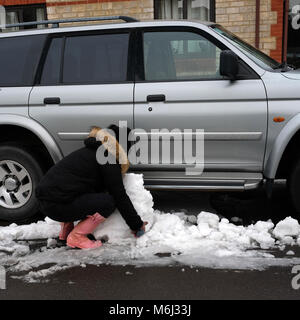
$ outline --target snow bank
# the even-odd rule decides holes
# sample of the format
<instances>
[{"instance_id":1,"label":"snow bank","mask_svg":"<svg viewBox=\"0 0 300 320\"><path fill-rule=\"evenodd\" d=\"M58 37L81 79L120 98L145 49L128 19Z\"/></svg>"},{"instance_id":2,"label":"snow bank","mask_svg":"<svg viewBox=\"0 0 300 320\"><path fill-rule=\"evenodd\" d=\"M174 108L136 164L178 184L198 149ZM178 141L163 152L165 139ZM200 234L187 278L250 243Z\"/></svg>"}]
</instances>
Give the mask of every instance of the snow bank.
<instances>
[{"instance_id":1,"label":"snow bank","mask_svg":"<svg viewBox=\"0 0 300 320\"><path fill-rule=\"evenodd\" d=\"M135 208L141 217L143 221L147 221L148 223L146 230L148 230L152 227L154 220L153 200L150 192L144 188L144 184L143 177L140 173L140 175L130 173L125 175L124 180L124 184L126 191L132 202ZM98 239L106 235L109 237L109 242L114 244L127 243L132 243L134 239L127 225L121 216L117 209L104 223L100 225L94 233L94 236Z\"/></svg>"},{"instance_id":2,"label":"snow bank","mask_svg":"<svg viewBox=\"0 0 300 320\"><path fill-rule=\"evenodd\" d=\"M27 271L27 274L20 276L25 280L34 282L58 271L75 266L83 266L87 264L99 265L104 263L125 265L129 264L141 266L181 264L185 265L215 268L260 269L272 266L286 266L300 263L300 259L288 252L285 258L276 258L266 249L279 250L284 250L286 244L300 246L300 226L297 220L289 217L280 222L276 226L270 221L259 221L247 227L231 223L226 219L221 219L215 214L207 212L201 212L197 215L189 215L184 212L166 213L153 209L153 200L150 192L144 189L142 175L127 174L124 179L125 188L137 211L144 221L148 221L147 233L139 239L134 238L118 211L100 225L94 234L97 239L107 235L110 239L103 247L93 250L75 250L65 247L57 247L54 238L57 238L60 228L59 224L49 219L25 226L18 226L14 224L7 227L0 227L0 264L6 267L12 273ZM41 246L33 247L37 239L46 239ZM51 264L51 268L41 269L41 266Z\"/></svg>"},{"instance_id":3,"label":"snow bank","mask_svg":"<svg viewBox=\"0 0 300 320\"><path fill-rule=\"evenodd\" d=\"M60 224L48 218L46 218L45 221L41 221L27 225L18 226L17 224L12 224L7 227L0 227L0 241L17 240L26 240L45 239L55 237L57 237L60 229Z\"/></svg>"},{"instance_id":4,"label":"snow bank","mask_svg":"<svg viewBox=\"0 0 300 320\"><path fill-rule=\"evenodd\" d=\"M278 223L273 231L274 236L279 239L283 239L286 237L296 237L300 235L300 226L297 220L294 219L290 217L288 217Z\"/></svg>"}]
</instances>

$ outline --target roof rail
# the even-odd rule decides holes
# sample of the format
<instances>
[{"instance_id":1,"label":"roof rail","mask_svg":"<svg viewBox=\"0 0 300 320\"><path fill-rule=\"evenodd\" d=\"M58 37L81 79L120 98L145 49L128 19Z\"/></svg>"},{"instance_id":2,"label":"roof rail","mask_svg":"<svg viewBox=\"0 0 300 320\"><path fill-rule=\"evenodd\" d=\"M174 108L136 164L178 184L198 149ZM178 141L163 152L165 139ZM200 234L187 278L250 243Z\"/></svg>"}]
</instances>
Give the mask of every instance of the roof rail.
<instances>
[{"instance_id":1,"label":"roof rail","mask_svg":"<svg viewBox=\"0 0 300 320\"><path fill-rule=\"evenodd\" d=\"M29 22L17 23L16 24L0 25L0 29L19 27L34 26L51 24L53 29L54 28L58 28L60 23L64 23L83 22L96 21L117 20L122 20L126 22L136 22L140 21L136 19L131 17L125 16L105 16L101 17L97 17L79 18L68 19L54 20L46 20Z\"/></svg>"}]
</instances>

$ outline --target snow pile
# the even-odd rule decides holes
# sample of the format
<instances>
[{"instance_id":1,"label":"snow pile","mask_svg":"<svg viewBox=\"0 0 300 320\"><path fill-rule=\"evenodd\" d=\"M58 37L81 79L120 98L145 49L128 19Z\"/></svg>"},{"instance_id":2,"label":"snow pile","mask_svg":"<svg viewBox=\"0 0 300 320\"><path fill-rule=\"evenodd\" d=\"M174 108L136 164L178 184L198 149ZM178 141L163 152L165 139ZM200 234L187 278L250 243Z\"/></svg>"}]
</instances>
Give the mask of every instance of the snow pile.
<instances>
[{"instance_id":1,"label":"snow pile","mask_svg":"<svg viewBox=\"0 0 300 320\"><path fill-rule=\"evenodd\" d=\"M253 225L247 227L241 226L237 226L231 223L226 219L220 219L217 215L206 212L201 212L197 218L197 225L193 225L186 221L186 216L182 216L177 214L166 214L155 211L156 222L151 229L142 237L137 240L137 248L156 247L158 252L162 247L172 251L178 251L183 252L195 249L200 250L205 250L206 253L210 253L217 256L242 254L248 249L267 249L275 247L276 239L272 236L273 223L260 221ZM297 234L294 234L294 245L297 239L300 234L300 230ZM293 219L287 217L289 223L294 223Z\"/></svg>"},{"instance_id":2,"label":"snow pile","mask_svg":"<svg viewBox=\"0 0 300 320\"><path fill-rule=\"evenodd\" d=\"M148 223L146 230L150 229L154 221L154 217L153 202L152 196L150 192L144 188L144 184L143 177L140 173L140 175L130 173L125 175L124 180L124 184L126 191L132 202L136 210L139 214L143 221L147 221ZM102 237L107 235L109 238L109 242L114 244L125 243L132 243L134 239L127 225L123 219L117 209L104 223L100 225L94 233L94 235L98 240Z\"/></svg>"},{"instance_id":3,"label":"snow pile","mask_svg":"<svg viewBox=\"0 0 300 320\"><path fill-rule=\"evenodd\" d=\"M41 221L27 225L18 226L17 224L12 224L7 227L0 227L0 241L19 240L26 240L45 239L53 237L57 237L60 229L60 224L48 218L46 218L45 221Z\"/></svg>"},{"instance_id":4,"label":"snow pile","mask_svg":"<svg viewBox=\"0 0 300 320\"><path fill-rule=\"evenodd\" d=\"M300 226L297 220L294 219L288 216L285 220L281 221L278 223L273 231L274 236L279 239L281 240L288 241L290 242L293 237L295 237L299 236L300 232Z\"/></svg>"},{"instance_id":5,"label":"snow pile","mask_svg":"<svg viewBox=\"0 0 300 320\"><path fill-rule=\"evenodd\" d=\"M97 239L107 235L110 239L103 247L93 250L73 250L67 247L58 247L56 240L60 228L59 224L49 219L25 226L17 226L13 224L7 227L0 227L0 265L5 266L11 273L26 272L25 276L16 276L30 282L35 282L58 271L75 266L84 266L88 264L98 265L106 263L121 265L130 264L139 266L152 265L171 265L178 264L216 268L253 269L262 269L271 266L288 266L300 263L300 259L290 250L285 258L276 258L268 249L280 251L284 249L286 244L296 246L300 245L300 226L297 220L288 217L275 226L271 221L259 221L247 227L231 223L226 219L221 219L215 214L207 212L201 212L197 215L188 215L184 212L166 213L153 209L153 200L150 192L144 189L142 175L127 174L124 179L126 190L136 209L144 221L148 221L147 232L142 238L135 239L117 210L104 224L101 224L95 232ZM39 239L47 239L37 246ZM52 265L44 270L43 265Z\"/></svg>"}]
</instances>

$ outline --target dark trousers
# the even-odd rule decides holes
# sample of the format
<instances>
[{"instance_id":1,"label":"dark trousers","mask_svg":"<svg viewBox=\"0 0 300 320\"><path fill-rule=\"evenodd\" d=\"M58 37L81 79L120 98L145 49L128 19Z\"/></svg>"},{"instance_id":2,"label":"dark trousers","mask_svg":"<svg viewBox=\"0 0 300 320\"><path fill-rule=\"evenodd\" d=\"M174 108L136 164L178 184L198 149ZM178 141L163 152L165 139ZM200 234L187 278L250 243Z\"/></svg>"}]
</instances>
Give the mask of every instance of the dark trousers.
<instances>
[{"instance_id":1,"label":"dark trousers","mask_svg":"<svg viewBox=\"0 0 300 320\"><path fill-rule=\"evenodd\" d=\"M61 222L71 222L84 219L89 215L93 215L97 212L105 218L109 217L116 207L113 198L109 194L105 193L91 193L87 194L83 194L70 203L57 203L46 201L40 201L40 207L43 214L53 220Z\"/></svg>"}]
</instances>

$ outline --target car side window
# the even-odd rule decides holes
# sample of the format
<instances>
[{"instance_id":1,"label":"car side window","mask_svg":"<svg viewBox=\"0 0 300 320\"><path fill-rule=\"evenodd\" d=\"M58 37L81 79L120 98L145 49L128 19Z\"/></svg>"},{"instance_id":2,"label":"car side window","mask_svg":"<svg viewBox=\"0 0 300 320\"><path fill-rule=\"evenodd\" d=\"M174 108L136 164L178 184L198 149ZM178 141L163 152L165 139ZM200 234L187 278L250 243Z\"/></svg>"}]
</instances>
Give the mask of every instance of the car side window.
<instances>
[{"instance_id":1,"label":"car side window","mask_svg":"<svg viewBox=\"0 0 300 320\"><path fill-rule=\"evenodd\" d=\"M0 39L0 87L19 86L29 86L33 85L34 76L34 72L39 62L40 57L42 53L45 37L44 35L33 35L35 36L30 36L4 37Z\"/></svg>"},{"instance_id":2,"label":"car side window","mask_svg":"<svg viewBox=\"0 0 300 320\"><path fill-rule=\"evenodd\" d=\"M60 75L62 47L63 42L63 38L54 38L51 42L46 58L43 69L40 82L41 85L54 85L59 83Z\"/></svg>"},{"instance_id":3,"label":"car side window","mask_svg":"<svg viewBox=\"0 0 300 320\"><path fill-rule=\"evenodd\" d=\"M213 79L223 79L219 71L221 49L209 40L197 33L182 31L172 31L168 32L145 32L143 42L144 46L144 59L145 81L171 81Z\"/></svg>"},{"instance_id":4,"label":"car side window","mask_svg":"<svg viewBox=\"0 0 300 320\"><path fill-rule=\"evenodd\" d=\"M64 59L62 81L63 84L87 84L100 83L123 82L127 80L127 71L128 49L129 36L128 32L123 34L110 34L88 35L67 37L65 42Z\"/></svg>"}]
</instances>

